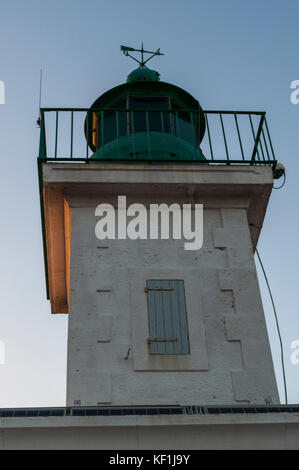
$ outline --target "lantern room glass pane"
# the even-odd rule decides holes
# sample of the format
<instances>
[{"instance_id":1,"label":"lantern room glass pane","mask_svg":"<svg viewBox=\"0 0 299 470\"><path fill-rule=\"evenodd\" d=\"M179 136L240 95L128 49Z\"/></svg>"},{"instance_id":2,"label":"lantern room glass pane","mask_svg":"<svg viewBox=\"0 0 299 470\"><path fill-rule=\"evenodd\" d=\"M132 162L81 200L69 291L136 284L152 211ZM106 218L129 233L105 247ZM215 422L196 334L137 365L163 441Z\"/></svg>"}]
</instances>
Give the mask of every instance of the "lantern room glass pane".
<instances>
[{"instance_id":1,"label":"lantern room glass pane","mask_svg":"<svg viewBox=\"0 0 299 470\"><path fill-rule=\"evenodd\" d=\"M123 99L115 103L111 106L111 110L101 111L98 112L98 147L99 147L127 134L127 113L125 110L127 106L126 98Z\"/></svg>"},{"instance_id":2,"label":"lantern room glass pane","mask_svg":"<svg viewBox=\"0 0 299 470\"><path fill-rule=\"evenodd\" d=\"M170 132L169 119L169 114L168 112L170 108L169 103L169 97L149 97L129 96L129 108L133 111L134 121L132 124L132 132L144 132L148 131L153 132ZM148 122L148 129L147 126L147 121L146 112L147 110Z\"/></svg>"},{"instance_id":3,"label":"lantern room glass pane","mask_svg":"<svg viewBox=\"0 0 299 470\"><path fill-rule=\"evenodd\" d=\"M172 116L172 126L174 130L174 134L178 137L187 141L196 146L196 122L194 114L190 111L180 111L179 107L176 103L172 101L171 105L173 110L175 111ZM193 119L193 124L192 122Z\"/></svg>"},{"instance_id":4,"label":"lantern room glass pane","mask_svg":"<svg viewBox=\"0 0 299 470\"><path fill-rule=\"evenodd\" d=\"M109 110L101 111L97 112L98 120L98 147L129 134L143 132L162 132L174 135L195 145L197 144L198 137L197 134L198 118L195 113L187 111L183 111L178 104L169 97L165 96L158 97L148 96L126 96L111 106Z\"/></svg>"},{"instance_id":5,"label":"lantern room glass pane","mask_svg":"<svg viewBox=\"0 0 299 470\"><path fill-rule=\"evenodd\" d=\"M191 117L191 113L189 112L179 112L178 115L179 137L192 143L193 144L195 144L195 130L193 126L192 127Z\"/></svg>"}]
</instances>

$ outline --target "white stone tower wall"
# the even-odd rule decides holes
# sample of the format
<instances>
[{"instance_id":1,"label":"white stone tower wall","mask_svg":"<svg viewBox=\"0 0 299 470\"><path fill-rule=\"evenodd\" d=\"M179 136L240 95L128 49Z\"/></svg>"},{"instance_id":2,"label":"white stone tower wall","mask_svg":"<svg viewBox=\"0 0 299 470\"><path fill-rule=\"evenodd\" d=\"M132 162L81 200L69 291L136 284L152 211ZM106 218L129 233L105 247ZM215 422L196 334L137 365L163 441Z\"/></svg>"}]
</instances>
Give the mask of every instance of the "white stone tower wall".
<instances>
[{"instance_id":1,"label":"white stone tower wall","mask_svg":"<svg viewBox=\"0 0 299 470\"><path fill-rule=\"evenodd\" d=\"M278 394L254 261L252 243L248 223L248 193L241 194L223 196L217 191L197 192L192 171L184 172L184 186L173 185L173 174L164 175L169 187L159 180L158 184L139 185L133 180L129 170L122 177L121 184L110 186L95 184L84 190L68 187L64 192L71 210L71 242L67 396L67 405L72 406L78 399L82 405L147 405L198 404L279 403ZM204 245L199 251L187 251L183 249L184 240L98 240L95 236L95 208L100 202L116 203L118 195L128 195L128 205L133 202L204 203ZM148 353L148 317L145 281L152 279L184 279L191 355L153 356ZM103 177L109 183L109 174Z\"/></svg>"}]
</instances>

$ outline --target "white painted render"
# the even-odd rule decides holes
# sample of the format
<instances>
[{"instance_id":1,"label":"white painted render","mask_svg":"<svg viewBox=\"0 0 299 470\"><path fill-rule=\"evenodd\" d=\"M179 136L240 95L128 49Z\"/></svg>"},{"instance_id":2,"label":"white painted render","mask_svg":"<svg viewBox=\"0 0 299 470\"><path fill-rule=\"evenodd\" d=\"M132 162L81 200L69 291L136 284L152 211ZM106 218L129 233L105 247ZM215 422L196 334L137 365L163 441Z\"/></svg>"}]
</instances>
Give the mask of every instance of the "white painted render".
<instances>
[{"instance_id":1,"label":"white painted render","mask_svg":"<svg viewBox=\"0 0 299 470\"><path fill-rule=\"evenodd\" d=\"M49 164L43 168L46 191L60 191L61 197L66 199L71 213L68 354L67 391L67 405L72 406L77 399L84 405L196 405L279 402L276 383L253 255L253 247L258 237L272 185L271 167L239 167L187 165L89 165ZM99 203L109 203L117 207L117 195L127 195L128 204L138 202L147 206L151 203L179 203L204 204L204 240L202 250L188 251L183 249L184 240L98 240L95 236L95 209ZM152 279L184 279L190 342L190 355L178 356L150 356L148 348L148 317L145 281Z\"/></svg>"}]
</instances>

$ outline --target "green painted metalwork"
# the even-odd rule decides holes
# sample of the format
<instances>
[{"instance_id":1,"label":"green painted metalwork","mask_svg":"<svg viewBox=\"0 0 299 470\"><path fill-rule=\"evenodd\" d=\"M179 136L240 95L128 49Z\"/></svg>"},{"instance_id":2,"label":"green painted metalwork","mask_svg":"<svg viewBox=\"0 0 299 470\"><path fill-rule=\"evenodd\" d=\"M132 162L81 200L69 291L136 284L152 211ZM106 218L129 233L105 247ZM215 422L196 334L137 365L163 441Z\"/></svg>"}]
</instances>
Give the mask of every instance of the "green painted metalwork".
<instances>
[{"instance_id":1,"label":"green painted metalwork","mask_svg":"<svg viewBox=\"0 0 299 470\"><path fill-rule=\"evenodd\" d=\"M156 71L149 69L146 65L153 57L158 56L165 55L160 52L160 48L155 51L149 51L145 50L142 43L141 49L136 49L131 47L125 46L120 46L121 51L123 52L125 56L129 57L139 64L138 68L134 70L128 75L127 80L128 83L134 83L139 81L154 82L159 81L160 74ZM141 54L140 60L133 56L128 52L136 52ZM145 59L145 54L151 55Z\"/></svg>"},{"instance_id":2,"label":"green painted metalwork","mask_svg":"<svg viewBox=\"0 0 299 470\"><path fill-rule=\"evenodd\" d=\"M168 100L169 102L168 110L170 111L174 105L179 109L183 110L185 109L197 111L201 111L202 109L196 99L191 95L181 88L168 83L156 81L137 81L135 82L125 83L119 86L113 88L102 95L93 103L90 109L91 113L96 110L101 110L116 109L125 111L125 109L134 110L134 104L129 102L133 99L147 100L148 104L142 107L146 110L150 110L153 106L150 102L158 99L163 100ZM205 123L203 119L200 124L199 135L201 140L205 132ZM91 149L95 151L94 145L90 145ZM91 136L89 136L89 140L91 140Z\"/></svg>"},{"instance_id":3,"label":"green painted metalwork","mask_svg":"<svg viewBox=\"0 0 299 470\"><path fill-rule=\"evenodd\" d=\"M86 118L85 124L86 128L86 135L89 135L90 133L90 128L89 124L90 118L90 113L87 113ZM87 160L89 156L89 148L88 139L86 139L86 156Z\"/></svg>"},{"instance_id":4,"label":"green painted metalwork","mask_svg":"<svg viewBox=\"0 0 299 470\"><path fill-rule=\"evenodd\" d=\"M43 161L44 161L41 157L37 159L38 174L39 186L40 203L41 221L42 232L43 246L44 262L44 266L46 286L46 296L49 301L49 292L48 267L48 263L47 250L46 242L45 221L44 207L43 186L43 178L42 169Z\"/></svg>"},{"instance_id":5,"label":"green painted metalwork","mask_svg":"<svg viewBox=\"0 0 299 470\"><path fill-rule=\"evenodd\" d=\"M134 163L143 162L195 163L224 164L266 164L275 167L277 162L274 152L264 112L244 111L225 111L189 109L179 109L175 111L156 109L143 109L133 110L128 108L116 109L106 108L98 109L92 107L92 111L98 116L96 133L91 130L91 108L43 108L41 112L39 158L44 161L69 161L130 162ZM75 135L74 116L81 116L82 126L85 120L85 134L89 134L90 138L87 145L83 131L79 136ZM71 123L69 135L61 122L61 129L59 117L60 113L69 113ZM61 142L69 140L70 154L60 154L58 143L58 134ZM55 115L51 133L51 128L47 129L47 140L46 135L45 115L48 119L51 115ZM190 134L186 136L182 128L182 123L190 127ZM76 150L83 147L78 142L84 140L86 148L85 154ZM91 137L97 134L98 140L96 146L92 145ZM219 132L215 124L217 117L221 124ZM205 136L201 136L203 124L207 132ZM224 120L231 116L233 120L229 124ZM230 137L235 131L235 143ZM135 122L139 122L139 131L135 127ZM248 123L246 130L244 121L247 117ZM144 115L144 119L141 123L139 116ZM252 143L250 149L249 142L249 133ZM152 125L158 130L151 130ZM238 120L243 119L242 126ZM230 136L229 146L227 132ZM48 150L46 140L50 144ZM256 119L255 125L252 117ZM242 139L242 133L246 138ZM53 149L52 155L49 149ZM88 149L92 151L91 156Z\"/></svg>"},{"instance_id":6,"label":"green painted metalwork","mask_svg":"<svg viewBox=\"0 0 299 470\"><path fill-rule=\"evenodd\" d=\"M150 61L153 57L158 56L160 56L165 55L160 52L160 48L155 51L149 51L145 50L142 42L141 49L137 49L127 46L120 45L120 49L124 54L124 55L131 58L138 63L140 68L146 68L146 63ZM141 54L141 60L139 60L135 57L130 54L129 52L137 52ZM150 56L145 60L144 56L145 54L149 54Z\"/></svg>"},{"instance_id":7,"label":"green painted metalwork","mask_svg":"<svg viewBox=\"0 0 299 470\"><path fill-rule=\"evenodd\" d=\"M265 117L265 113L262 113L261 118L259 125L259 127L256 135L254 147L251 160L254 161L255 159L255 157L258 152L258 146L260 142L260 139L262 130ZM262 151L262 147L261 145L261 149Z\"/></svg>"},{"instance_id":8,"label":"green painted metalwork","mask_svg":"<svg viewBox=\"0 0 299 470\"><path fill-rule=\"evenodd\" d=\"M138 68L130 73L125 83L109 90L103 94L88 108L41 108L39 117L40 133L38 167L47 292L49 297L47 258L45 235L42 164L49 162L116 163L187 164L232 165L239 164L272 166L274 178L281 177L281 172L275 170L277 164L264 112L242 111L203 110L197 100L182 88L160 81L159 73L145 66L153 57L163 55L159 49L152 51L145 50L142 43L141 50L121 45L121 51L139 64ZM66 126L61 114L70 114L70 131ZM136 52L141 54L140 61L131 54ZM81 126L77 125L81 118ZM228 118L233 118L230 124ZM231 136L235 133L236 139Z\"/></svg>"},{"instance_id":9,"label":"green painted metalwork","mask_svg":"<svg viewBox=\"0 0 299 470\"><path fill-rule=\"evenodd\" d=\"M59 115L57 110L56 112L56 125L55 142L55 157L57 157L57 153L58 139L58 117Z\"/></svg>"},{"instance_id":10,"label":"green painted metalwork","mask_svg":"<svg viewBox=\"0 0 299 470\"><path fill-rule=\"evenodd\" d=\"M244 153L243 149L242 142L241 138L240 133L238 122L237 114L235 112L234 114L235 121L238 137L242 158L244 160L245 160Z\"/></svg>"},{"instance_id":11,"label":"green painted metalwork","mask_svg":"<svg viewBox=\"0 0 299 470\"><path fill-rule=\"evenodd\" d=\"M199 113L183 111L185 129L180 128L181 117L180 112L165 111L157 110L127 110L111 110L101 111L98 127L98 144L95 149L94 153L91 157L92 160L99 158L115 160L117 154L119 160L130 159L134 160L145 159L154 161L158 159L165 159L165 161L202 160L206 160L198 145L198 129L194 127L194 121L200 122ZM123 134L119 120L119 114L127 115L127 133ZM186 135L186 125L190 128L191 140L190 135ZM165 123L168 127L167 133L165 130ZM204 120L204 115L201 115L201 119ZM106 131L108 125L109 132Z\"/></svg>"},{"instance_id":12,"label":"green painted metalwork","mask_svg":"<svg viewBox=\"0 0 299 470\"><path fill-rule=\"evenodd\" d=\"M71 142L70 153L72 159L73 156L73 114L74 114L72 110L71 115Z\"/></svg>"},{"instance_id":13,"label":"green painted metalwork","mask_svg":"<svg viewBox=\"0 0 299 470\"><path fill-rule=\"evenodd\" d=\"M271 150L272 155L274 155L274 152L271 139L269 131L267 121L265 116L265 120L264 118L266 129L267 135L269 142Z\"/></svg>"},{"instance_id":14,"label":"green painted metalwork","mask_svg":"<svg viewBox=\"0 0 299 470\"><path fill-rule=\"evenodd\" d=\"M41 108L40 113L40 134L39 153L39 157L41 158L45 158L47 157L46 142L46 136L45 125L44 116L44 112Z\"/></svg>"},{"instance_id":15,"label":"green painted metalwork","mask_svg":"<svg viewBox=\"0 0 299 470\"><path fill-rule=\"evenodd\" d=\"M127 78L127 83L133 83L141 81L150 82L158 82L160 79L160 74L156 71L146 68L137 68L130 73Z\"/></svg>"},{"instance_id":16,"label":"green painted metalwork","mask_svg":"<svg viewBox=\"0 0 299 470\"><path fill-rule=\"evenodd\" d=\"M223 121L222 115L220 112L219 116L220 116L221 125L223 136L225 147L226 156L227 160L229 160L229 156L227 144Z\"/></svg>"},{"instance_id":17,"label":"green painted metalwork","mask_svg":"<svg viewBox=\"0 0 299 470\"><path fill-rule=\"evenodd\" d=\"M251 159L253 162L255 159L256 154L258 158L259 161L260 159L260 157L259 152L256 145L257 139L255 135L254 128L252 121L251 112L249 115L249 119L251 128L254 141L254 148Z\"/></svg>"},{"instance_id":18,"label":"green painted metalwork","mask_svg":"<svg viewBox=\"0 0 299 470\"><path fill-rule=\"evenodd\" d=\"M208 133L209 145L210 150L211 160L214 160L213 150L211 140L210 130L209 128L208 115L206 114L205 116L207 128Z\"/></svg>"},{"instance_id":19,"label":"green painted metalwork","mask_svg":"<svg viewBox=\"0 0 299 470\"><path fill-rule=\"evenodd\" d=\"M262 135L265 149L266 149L268 161L270 158L269 153L266 141L264 130L262 128ZM265 158L264 160L266 160Z\"/></svg>"}]
</instances>

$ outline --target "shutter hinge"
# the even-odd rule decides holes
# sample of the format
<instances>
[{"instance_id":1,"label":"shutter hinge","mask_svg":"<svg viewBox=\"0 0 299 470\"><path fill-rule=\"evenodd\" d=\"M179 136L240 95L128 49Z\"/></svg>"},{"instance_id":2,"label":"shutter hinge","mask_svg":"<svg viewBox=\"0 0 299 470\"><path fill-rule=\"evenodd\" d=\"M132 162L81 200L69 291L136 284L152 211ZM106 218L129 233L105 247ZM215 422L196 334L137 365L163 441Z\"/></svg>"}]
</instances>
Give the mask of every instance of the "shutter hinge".
<instances>
[{"instance_id":1,"label":"shutter hinge","mask_svg":"<svg viewBox=\"0 0 299 470\"><path fill-rule=\"evenodd\" d=\"M152 338L154 339L149 339L147 340L148 344L155 342L178 342L178 338Z\"/></svg>"},{"instance_id":2,"label":"shutter hinge","mask_svg":"<svg viewBox=\"0 0 299 470\"><path fill-rule=\"evenodd\" d=\"M175 289L171 288L151 288L145 287L145 293L149 293L147 292L152 291L165 292L172 291Z\"/></svg>"}]
</instances>

